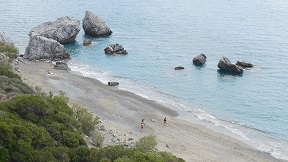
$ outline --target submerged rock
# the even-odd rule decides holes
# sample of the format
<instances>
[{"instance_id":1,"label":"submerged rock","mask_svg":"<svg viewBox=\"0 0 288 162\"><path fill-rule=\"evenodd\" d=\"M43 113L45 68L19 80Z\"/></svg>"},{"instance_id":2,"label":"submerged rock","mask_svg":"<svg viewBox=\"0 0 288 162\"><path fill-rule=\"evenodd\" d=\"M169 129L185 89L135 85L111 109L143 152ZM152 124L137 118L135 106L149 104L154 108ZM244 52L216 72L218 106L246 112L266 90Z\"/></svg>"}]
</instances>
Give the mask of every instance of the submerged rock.
<instances>
[{"instance_id":1,"label":"submerged rock","mask_svg":"<svg viewBox=\"0 0 288 162\"><path fill-rule=\"evenodd\" d=\"M183 70L185 68L181 66L178 66L173 69L178 70Z\"/></svg>"},{"instance_id":2,"label":"submerged rock","mask_svg":"<svg viewBox=\"0 0 288 162\"><path fill-rule=\"evenodd\" d=\"M63 45L56 41L52 39L47 38L42 36L31 36L30 39L28 46L26 48L23 58L30 60L49 59L66 59L70 57L70 55L66 50Z\"/></svg>"},{"instance_id":3,"label":"submerged rock","mask_svg":"<svg viewBox=\"0 0 288 162\"><path fill-rule=\"evenodd\" d=\"M206 61L207 58L206 55L202 54L199 55L193 58L193 64L196 65L203 65Z\"/></svg>"},{"instance_id":4,"label":"submerged rock","mask_svg":"<svg viewBox=\"0 0 288 162\"><path fill-rule=\"evenodd\" d=\"M83 42L84 47L85 46L88 46L92 44L92 41L89 39L85 39Z\"/></svg>"},{"instance_id":5,"label":"submerged rock","mask_svg":"<svg viewBox=\"0 0 288 162\"><path fill-rule=\"evenodd\" d=\"M12 40L7 36L6 35L4 32L0 32L0 42L1 42L7 45L11 45L14 46L14 44Z\"/></svg>"},{"instance_id":6,"label":"submerged rock","mask_svg":"<svg viewBox=\"0 0 288 162\"><path fill-rule=\"evenodd\" d=\"M86 34L93 36L100 36L107 35L111 35L112 31L111 30L105 22L98 16L97 16L91 12L90 11L86 11L85 16L83 20L83 28Z\"/></svg>"},{"instance_id":7,"label":"submerged rock","mask_svg":"<svg viewBox=\"0 0 288 162\"><path fill-rule=\"evenodd\" d=\"M66 17L61 17L56 20L57 21L51 22L53 21L43 23L35 27L30 31L29 35L32 36L37 36L35 35L41 36L55 40L61 43L73 42L75 39L80 30L80 20L70 16L64 16Z\"/></svg>"},{"instance_id":8,"label":"submerged rock","mask_svg":"<svg viewBox=\"0 0 288 162\"><path fill-rule=\"evenodd\" d=\"M217 64L218 68L219 68L223 70L224 70L237 73L243 73L243 69L242 67L231 63L229 59L225 57L223 57L220 61L219 59L218 66Z\"/></svg>"},{"instance_id":9,"label":"submerged rock","mask_svg":"<svg viewBox=\"0 0 288 162\"><path fill-rule=\"evenodd\" d=\"M107 54L128 54L128 52L124 49L122 45L116 44L112 44L108 46L104 49L106 55Z\"/></svg>"}]
</instances>

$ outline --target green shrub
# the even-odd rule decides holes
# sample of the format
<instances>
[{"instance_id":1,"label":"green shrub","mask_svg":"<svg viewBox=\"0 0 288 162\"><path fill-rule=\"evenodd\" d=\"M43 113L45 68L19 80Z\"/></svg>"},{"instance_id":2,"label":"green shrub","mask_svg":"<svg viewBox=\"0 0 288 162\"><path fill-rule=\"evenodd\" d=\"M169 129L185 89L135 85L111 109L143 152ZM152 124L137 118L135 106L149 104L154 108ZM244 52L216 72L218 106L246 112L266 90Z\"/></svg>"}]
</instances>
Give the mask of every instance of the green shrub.
<instances>
[{"instance_id":1,"label":"green shrub","mask_svg":"<svg viewBox=\"0 0 288 162\"><path fill-rule=\"evenodd\" d=\"M14 78L21 79L21 77L17 74L15 74L12 70L10 66L6 65L7 66L3 65L1 66L0 67L0 75L2 75L6 76L10 78Z\"/></svg>"},{"instance_id":2,"label":"green shrub","mask_svg":"<svg viewBox=\"0 0 288 162\"><path fill-rule=\"evenodd\" d=\"M3 53L11 59L9 60L11 60L15 59L18 55L19 54L19 50L15 47L11 45L4 44L3 42L0 42L0 53Z\"/></svg>"},{"instance_id":3,"label":"green shrub","mask_svg":"<svg viewBox=\"0 0 288 162\"><path fill-rule=\"evenodd\" d=\"M139 139L139 141L137 141L135 145L136 146L136 150L137 149L144 152L149 152L153 150L156 146L157 145L156 136L152 134L148 135L150 136L146 136Z\"/></svg>"},{"instance_id":4,"label":"green shrub","mask_svg":"<svg viewBox=\"0 0 288 162\"><path fill-rule=\"evenodd\" d=\"M86 109L85 109L78 105L74 103L72 106L73 111L74 109L75 118L80 122L81 126L81 128L82 132L89 136L91 135L91 131L92 132L95 130L96 126L99 122L99 118L98 117L94 118L93 115L93 114L87 112Z\"/></svg>"},{"instance_id":5,"label":"green shrub","mask_svg":"<svg viewBox=\"0 0 288 162\"><path fill-rule=\"evenodd\" d=\"M99 131L95 130L91 133L91 140L93 145L97 147L102 147L104 139L104 136L102 135L101 134Z\"/></svg>"}]
</instances>

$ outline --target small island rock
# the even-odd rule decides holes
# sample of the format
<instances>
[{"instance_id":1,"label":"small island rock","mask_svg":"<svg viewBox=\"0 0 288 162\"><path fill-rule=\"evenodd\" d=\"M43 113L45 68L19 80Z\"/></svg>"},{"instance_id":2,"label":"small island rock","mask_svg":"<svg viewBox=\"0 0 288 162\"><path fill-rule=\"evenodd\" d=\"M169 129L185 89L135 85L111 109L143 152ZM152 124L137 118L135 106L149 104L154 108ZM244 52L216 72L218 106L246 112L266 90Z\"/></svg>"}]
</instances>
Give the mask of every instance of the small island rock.
<instances>
[{"instance_id":1,"label":"small island rock","mask_svg":"<svg viewBox=\"0 0 288 162\"><path fill-rule=\"evenodd\" d=\"M243 69L242 67L231 63L229 59L225 57L224 57L220 60L219 60L218 64L218 68L220 68L220 69L232 72L239 73L243 73Z\"/></svg>"},{"instance_id":2,"label":"small island rock","mask_svg":"<svg viewBox=\"0 0 288 162\"><path fill-rule=\"evenodd\" d=\"M112 44L108 46L104 49L106 55L107 54L128 54L128 52L124 49L122 45L116 44Z\"/></svg>"},{"instance_id":3,"label":"small island rock","mask_svg":"<svg viewBox=\"0 0 288 162\"><path fill-rule=\"evenodd\" d=\"M105 22L98 16L97 16L91 12L90 11L86 11L85 16L83 20L83 28L86 34L93 36L100 36L107 35L111 35L112 31L111 30Z\"/></svg>"},{"instance_id":4,"label":"small island rock","mask_svg":"<svg viewBox=\"0 0 288 162\"><path fill-rule=\"evenodd\" d=\"M7 45L11 45L14 46L14 44L12 40L3 32L0 32L0 42L1 42Z\"/></svg>"},{"instance_id":5,"label":"small island rock","mask_svg":"<svg viewBox=\"0 0 288 162\"><path fill-rule=\"evenodd\" d=\"M240 66L245 69L246 68L252 68L254 65L252 63L248 63L241 60L239 61L237 61L236 65Z\"/></svg>"},{"instance_id":6,"label":"small island rock","mask_svg":"<svg viewBox=\"0 0 288 162\"><path fill-rule=\"evenodd\" d=\"M66 17L61 17L56 20L57 21L51 22L53 21L43 23L35 27L30 31L29 35L32 36L37 36L35 35L41 36L55 40L61 43L73 42L75 39L80 30L80 20L70 16L64 16Z\"/></svg>"},{"instance_id":7,"label":"small island rock","mask_svg":"<svg viewBox=\"0 0 288 162\"><path fill-rule=\"evenodd\" d=\"M28 46L26 48L23 58L30 60L47 59L66 59L70 57L70 55L66 50L63 45L56 41L52 39L47 38L42 36L31 36L30 39Z\"/></svg>"},{"instance_id":8,"label":"small island rock","mask_svg":"<svg viewBox=\"0 0 288 162\"><path fill-rule=\"evenodd\" d=\"M207 58L206 55L202 54L199 55L193 58L193 64L196 65L203 65L206 61Z\"/></svg>"}]
</instances>

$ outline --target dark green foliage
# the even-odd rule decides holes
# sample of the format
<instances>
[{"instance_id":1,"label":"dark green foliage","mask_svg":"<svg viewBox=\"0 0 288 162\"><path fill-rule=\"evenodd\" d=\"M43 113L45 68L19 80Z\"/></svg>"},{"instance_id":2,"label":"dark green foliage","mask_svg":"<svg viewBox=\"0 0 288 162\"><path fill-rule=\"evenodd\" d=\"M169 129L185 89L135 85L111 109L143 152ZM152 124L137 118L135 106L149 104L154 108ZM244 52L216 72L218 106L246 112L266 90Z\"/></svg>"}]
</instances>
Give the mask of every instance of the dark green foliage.
<instances>
[{"instance_id":1,"label":"dark green foliage","mask_svg":"<svg viewBox=\"0 0 288 162\"><path fill-rule=\"evenodd\" d=\"M9 60L11 60L15 59L18 55L19 52L17 48L11 45L4 44L3 42L0 42L0 53L3 53L11 59Z\"/></svg>"},{"instance_id":2,"label":"dark green foliage","mask_svg":"<svg viewBox=\"0 0 288 162\"><path fill-rule=\"evenodd\" d=\"M119 162L123 161L128 162L163 162L167 161L176 162L180 162L184 161L168 153L162 152L157 152L153 149L157 143L154 135L144 137L137 142L137 148L126 148L120 145L107 147L98 149L95 148L91 149L88 148L82 134L80 125L84 123L78 122L76 116L80 120L88 112L84 109L78 109L84 112L74 114L67 104L67 98L61 96L59 97L42 93L37 95L20 95L14 99L9 101L0 103L0 161L69 161L76 162L81 161L86 162L114 161ZM93 118L87 117L88 121L93 121ZM98 123L98 120L93 124Z\"/></svg>"},{"instance_id":3,"label":"dark green foliage","mask_svg":"<svg viewBox=\"0 0 288 162\"><path fill-rule=\"evenodd\" d=\"M3 65L1 66L0 67L0 75L7 76L9 78L14 78L21 79L21 77L17 74L15 74L12 70L10 66L7 66Z\"/></svg>"},{"instance_id":4,"label":"dark green foliage","mask_svg":"<svg viewBox=\"0 0 288 162\"><path fill-rule=\"evenodd\" d=\"M80 106L76 104L73 104L72 107L75 113L75 118L80 122L81 126L81 128L82 132L89 136L90 136L93 131L95 130L95 126L99 123L99 121L98 117L94 118L92 114L87 112L86 109L85 109ZM99 144L101 145L100 142Z\"/></svg>"},{"instance_id":5,"label":"dark green foliage","mask_svg":"<svg viewBox=\"0 0 288 162\"><path fill-rule=\"evenodd\" d=\"M136 148L143 152L148 152L153 151L153 150L156 146L157 145L156 136L152 134L148 135L150 136L147 136L140 138L138 142L136 142Z\"/></svg>"}]
</instances>

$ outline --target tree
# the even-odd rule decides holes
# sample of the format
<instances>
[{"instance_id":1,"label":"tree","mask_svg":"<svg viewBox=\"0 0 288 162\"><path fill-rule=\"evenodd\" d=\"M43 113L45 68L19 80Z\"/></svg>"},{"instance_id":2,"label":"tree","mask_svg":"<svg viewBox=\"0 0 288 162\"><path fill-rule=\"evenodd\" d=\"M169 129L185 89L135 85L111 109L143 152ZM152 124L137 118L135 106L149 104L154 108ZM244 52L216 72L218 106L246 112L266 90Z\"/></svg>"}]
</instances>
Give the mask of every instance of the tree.
<instances>
[{"instance_id":1,"label":"tree","mask_svg":"<svg viewBox=\"0 0 288 162\"><path fill-rule=\"evenodd\" d=\"M139 139L140 140L136 142L136 149L137 149L144 152L149 152L153 150L156 146L157 145L156 136L152 134L148 135L150 136L146 136Z\"/></svg>"}]
</instances>

